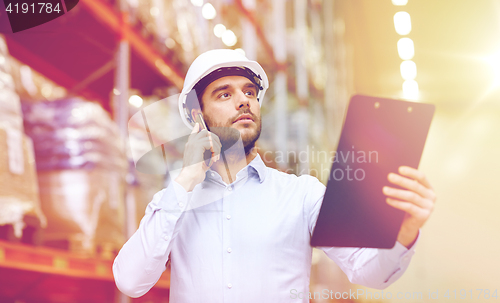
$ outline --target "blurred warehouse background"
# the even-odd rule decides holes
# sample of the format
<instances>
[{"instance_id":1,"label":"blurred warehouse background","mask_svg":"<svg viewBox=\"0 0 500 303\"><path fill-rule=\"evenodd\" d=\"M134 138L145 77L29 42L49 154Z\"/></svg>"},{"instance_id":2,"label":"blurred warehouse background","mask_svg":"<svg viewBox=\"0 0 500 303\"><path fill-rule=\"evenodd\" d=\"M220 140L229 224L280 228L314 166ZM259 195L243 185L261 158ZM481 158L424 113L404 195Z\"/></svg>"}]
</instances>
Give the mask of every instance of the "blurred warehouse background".
<instances>
[{"instance_id":1,"label":"blurred warehouse background","mask_svg":"<svg viewBox=\"0 0 500 303\"><path fill-rule=\"evenodd\" d=\"M76 6L59 18L30 29L12 34L4 4L0 6L0 302L168 302L169 280L168 270L147 296L133 300L120 295L114 284L111 269L113 257L138 225L148 202L169 181L164 174L144 174L134 168L134 153L146 153L152 141L163 143L186 131L180 119L175 95L180 92L187 69L198 54L213 48L234 48L260 63L268 74L271 86L262 109L263 129L257 148L268 165L293 174L311 174L326 183L332 159L314 155L335 150L350 97L356 93L436 104L436 111L420 166L435 188L438 198L434 214L424 228L413 261L403 277L383 292L351 285L341 270L320 251L314 251L310 291L362 289L378 294L351 299L317 299L313 302L402 302L395 295L402 292L405 302L428 302L430 293L439 292L436 301L489 302L500 287L500 220L500 160L500 2L493 0L139 0L80 0ZM153 139L131 117L151 110L163 119L152 132ZM182 146L172 143L165 146L172 157L182 157ZM290 155L305 155L307 160Z\"/></svg>"}]
</instances>

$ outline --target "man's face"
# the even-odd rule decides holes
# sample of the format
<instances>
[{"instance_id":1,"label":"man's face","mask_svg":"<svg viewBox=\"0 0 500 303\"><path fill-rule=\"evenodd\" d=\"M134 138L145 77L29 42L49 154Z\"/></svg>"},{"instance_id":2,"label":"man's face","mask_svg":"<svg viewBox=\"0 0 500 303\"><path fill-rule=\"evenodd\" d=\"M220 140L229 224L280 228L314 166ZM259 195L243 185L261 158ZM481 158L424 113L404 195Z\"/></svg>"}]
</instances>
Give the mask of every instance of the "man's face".
<instances>
[{"instance_id":1,"label":"man's face","mask_svg":"<svg viewBox=\"0 0 500 303\"><path fill-rule=\"evenodd\" d=\"M260 107L257 98L258 89L250 80L245 77L239 76L227 76L214 81L207 86L202 96L203 108L203 116L207 125L209 128L220 127L226 127L235 129L239 131L247 154L253 148L255 143L260 136L261 128ZM220 141L224 141L223 137ZM216 133L220 137L221 135Z\"/></svg>"}]
</instances>

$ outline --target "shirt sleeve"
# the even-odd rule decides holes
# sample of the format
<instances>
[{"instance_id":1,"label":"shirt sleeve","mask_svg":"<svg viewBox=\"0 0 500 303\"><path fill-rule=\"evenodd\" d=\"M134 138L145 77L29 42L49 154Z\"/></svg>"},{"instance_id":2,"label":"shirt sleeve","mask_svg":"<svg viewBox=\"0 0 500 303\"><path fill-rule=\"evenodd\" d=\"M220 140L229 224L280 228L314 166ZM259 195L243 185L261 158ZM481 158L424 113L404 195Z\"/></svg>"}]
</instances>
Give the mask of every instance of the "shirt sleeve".
<instances>
[{"instance_id":1,"label":"shirt sleeve","mask_svg":"<svg viewBox=\"0 0 500 303\"><path fill-rule=\"evenodd\" d=\"M342 247L317 247L324 251L328 257L336 262L349 279L351 283L358 284L368 287L378 289L384 289L401 277L406 270L415 251L414 247L418 239L409 250L397 241L393 248L389 249L362 248Z\"/></svg>"},{"instance_id":2,"label":"shirt sleeve","mask_svg":"<svg viewBox=\"0 0 500 303\"><path fill-rule=\"evenodd\" d=\"M168 187L156 193L146 209L145 215L141 221L139 228L123 246L114 261L113 266L113 273L116 285L120 291L128 296L136 298L141 296L148 292L157 282L166 268L168 257L171 250L172 241L177 235L182 218L182 214L187 209L190 196L181 185L172 180Z\"/></svg>"},{"instance_id":3,"label":"shirt sleeve","mask_svg":"<svg viewBox=\"0 0 500 303\"><path fill-rule=\"evenodd\" d=\"M372 288L379 289L384 289L401 277L406 270L415 251L415 247L420 237L420 231L416 240L409 249L397 241L393 248L389 249L364 248L342 247L317 247L326 253L329 258L336 262L336 263L347 276L350 282ZM311 237L317 220L325 191L325 186L315 179L314 185L309 187L314 191L307 195L305 203L310 207L306 208L309 212L309 229Z\"/></svg>"}]
</instances>

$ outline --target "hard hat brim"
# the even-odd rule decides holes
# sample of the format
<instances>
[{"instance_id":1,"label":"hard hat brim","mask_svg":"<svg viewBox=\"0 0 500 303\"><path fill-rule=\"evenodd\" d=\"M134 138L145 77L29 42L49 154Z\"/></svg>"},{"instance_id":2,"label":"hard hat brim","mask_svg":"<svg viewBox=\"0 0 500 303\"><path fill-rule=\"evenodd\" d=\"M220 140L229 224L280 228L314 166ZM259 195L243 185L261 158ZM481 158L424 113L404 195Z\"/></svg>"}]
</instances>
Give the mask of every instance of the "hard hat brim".
<instances>
[{"instance_id":1,"label":"hard hat brim","mask_svg":"<svg viewBox=\"0 0 500 303\"><path fill-rule=\"evenodd\" d=\"M203 78L208 75L212 72L220 68L227 67L245 67L250 69L254 73L261 78L261 83L262 89L259 93L259 106L262 106L263 101L265 93L269 87L269 84L267 76L263 68L255 61L247 60L249 61L233 61L216 64L212 66L200 75L193 81L189 85L184 87L179 97L179 103L178 101L180 115L182 120L186 126L190 129L194 126L194 122L190 121L189 117L190 113L187 112L186 101L187 96L191 91L196 84Z\"/></svg>"}]
</instances>

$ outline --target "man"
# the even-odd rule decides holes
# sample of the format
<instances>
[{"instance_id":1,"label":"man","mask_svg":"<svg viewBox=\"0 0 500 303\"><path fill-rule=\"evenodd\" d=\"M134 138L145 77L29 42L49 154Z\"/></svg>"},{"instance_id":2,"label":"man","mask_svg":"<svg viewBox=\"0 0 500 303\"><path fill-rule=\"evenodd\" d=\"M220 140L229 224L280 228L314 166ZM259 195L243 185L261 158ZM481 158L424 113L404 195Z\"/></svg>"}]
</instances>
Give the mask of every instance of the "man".
<instances>
[{"instance_id":1,"label":"man","mask_svg":"<svg viewBox=\"0 0 500 303\"><path fill-rule=\"evenodd\" d=\"M190 67L180 99L181 117L192 129L184 154L184 165L179 175L164 189L155 195L148 207L138 230L123 247L114 262L113 270L117 286L124 293L132 297L142 296L155 284L165 269L166 262L171 259L171 281L170 302L308 302L307 295L299 298L298 293L308 293L312 248L309 244L321 205L325 187L314 177L289 175L267 167L253 147L261 132L260 108L268 84L267 77L259 64L232 50L212 50L199 56ZM326 254L337 263L353 283L383 289L399 278L408 266L419 231L432 211L435 195L429 183L421 172L409 167L401 167L398 174L389 174L389 182L407 189L383 188L388 204L406 212L396 245L391 249L322 247ZM203 116L209 130L203 129L199 113ZM208 150L212 159L205 161L204 155ZM201 106L192 105L197 95Z\"/></svg>"}]
</instances>

